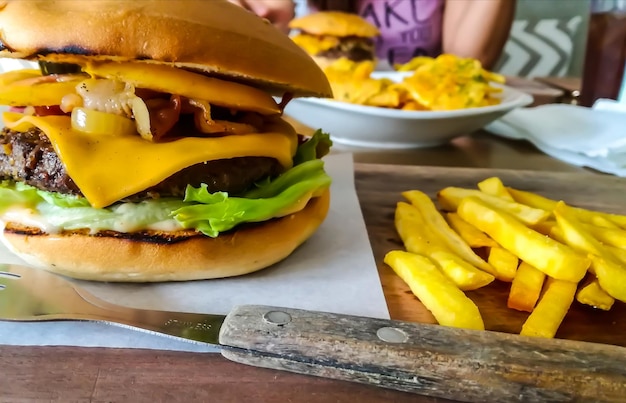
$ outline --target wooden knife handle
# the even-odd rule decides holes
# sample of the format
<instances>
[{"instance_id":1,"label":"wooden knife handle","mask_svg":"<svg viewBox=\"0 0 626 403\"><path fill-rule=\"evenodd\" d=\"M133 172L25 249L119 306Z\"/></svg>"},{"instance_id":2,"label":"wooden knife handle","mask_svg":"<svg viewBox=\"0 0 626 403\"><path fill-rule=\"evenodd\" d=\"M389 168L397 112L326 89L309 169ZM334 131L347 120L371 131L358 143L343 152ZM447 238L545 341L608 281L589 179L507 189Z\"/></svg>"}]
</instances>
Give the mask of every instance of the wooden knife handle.
<instances>
[{"instance_id":1,"label":"wooden knife handle","mask_svg":"<svg viewBox=\"0 0 626 403\"><path fill-rule=\"evenodd\" d=\"M626 348L614 346L565 340L537 338L487 331L476 331L439 326L263 306L238 306L228 315L220 332L220 342L223 346L222 354L230 360L250 365L357 382L431 396L464 401L596 401L623 401L626 397Z\"/></svg>"}]
</instances>

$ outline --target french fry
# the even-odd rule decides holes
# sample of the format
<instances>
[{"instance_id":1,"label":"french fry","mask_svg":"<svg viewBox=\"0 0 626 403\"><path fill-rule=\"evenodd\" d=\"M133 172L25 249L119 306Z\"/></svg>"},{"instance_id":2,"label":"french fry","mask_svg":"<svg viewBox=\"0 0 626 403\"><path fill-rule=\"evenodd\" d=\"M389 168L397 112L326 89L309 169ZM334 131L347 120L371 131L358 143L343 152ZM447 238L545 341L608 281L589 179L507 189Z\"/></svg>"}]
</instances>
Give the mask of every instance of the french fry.
<instances>
[{"instance_id":1,"label":"french fry","mask_svg":"<svg viewBox=\"0 0 626 403\"><path fill-rule=\"evenodd\" d=\"M615 225L626 230L626 215L621 215L594 211L581 208L568 206L571 209L578 220L598 226L607 226L613 229ZM523 204L548 211L553 211L557 206L558 201L547 198L531 192L523 191L507 187L507 189L517 202Z\"/></svg>"},{"instance_id":2,"label":"french fry","mask_svg":"<svg viewBox=\"0 0 626 403\"><path fill-rule=\"evenodd\" d=\"M478 183L478 188L483 192L490 195L495 196L510 201L515 201L511 195L506 188L499 177L490 177Z\"/></svg>"},{"instance_id":3,"label":"french fry","mask_svg":"<svg viewBox=\"0 0 626 403\"><path fill-rule=\"evenodd\" d=\"M491 80L504 82L504 77L498 74L487 72L481 67L480 63L474 59L460 58L451 54L442 54L428 63L421 62L411 76L405 78L402 83L412 97L432 110L443 110L492 105L499 102L499 98L489 96L502 90L489 84Z\"/></svg>"},{"instance_id":4,"label":"french fry","mask_svg":"<svg viewBox=\"0 0 626 403\"><path fill-rule=\"evenodd\" d=\"M543 210L548 211L552 211L556 207L557 201L553 200L531 192L519 190L510 187L506 187L507 190L511 195L516 202L529 206Z\"/></svg>"},{"instance_id":5,"label":"french fry","mask_svg":"<svg viewBox=\"0 0 626 403\"><path fill-rule=\"evenodd\" d=\"M551 338L555 336L574 299L580 303L602 310L610 310L617 300L626 302L626 215L613 214L576 207L533 193L506 187L498 177L492 177L478 183L479 190L453 187L441 189L436 195L445 213L439 212L429 196L415 189L401 193L410 203L399 202L396 211L396 227L408 251L391 251L384 260L408 284L412 291L443 325L483 329L484 325L477 306L462 293L466 290L472 290L491 283L495 279L512 282L507 301L508 308L531 313L521 328L521 335ZM485 261L471 249L484 249L488 254ZM469 325L457 317L462 313L472 316ZM445 298L455 298L451 305L445 305Z\"/></svg>"},{"instance_id":6,"label":"french fry","mask_svg":"<svg viewBox=\"0 0 626 403\"><path fill-rule=\"evenodd\" d=\"M587 252L591 262L590 270L598 279L599 285L611 296L622 301L626 302L626 270L623 265L626 264L626 257L620 254L621 249L611 247L603 245L598 241L589 233L585 231L580 222L577 222L574 218L564 216L557 212L556 214L560 217L559 226L553 229L551 236L569 245L573 248L578 250Z\"/></svg>"},{"instance_id":7,"label":"french fry","mask_svg":"<svg viewBox=\"0 0 626 403\"><path fill-rule=\"evenodd\" d=\"M503 91L500 87L494 86L492 82L504 83L504 76L483 69L476 59L461 58L451 54L444 54L435 58L423 56L412 59L408 64L396 66L404 71L412 71L412 75L406 76L401 82L395 82L387 78L377 78L372 76L375 66L371 60L355 62L343 57L323 68L330 83L336 100L375 106L409 110L446 110L493 105L501 102L501 98L495 95ZM307 36L295 36L294 40L299 46L310 51L316 47L316 43ZM325 41L331 40L325 37Z\"/></svg>"},{"instance_id":8,"label":"french fry","mask_svg":"<svg viewBox=\"0 0 626 403\"><path fill-rule=\"evenodd\" d=\"M626 250L609 245L604 244L604 247L611 252L613 256L619 260L623 265L626 265Z\"/></svg>"},{"instance_id":9,"label":"french fry","mask_svg":"<svg viewBox=\"0 0 626 403\"><path fill-rule=\"evenodd\" d=\"M557 226L553 227L548 235L553 239L563 244L570 246L575 249L577 249L577 248L570 244L566 238L562 228L557 224ZM585 251L580 250L583 252Z\"/></svg>"},{"instance_id":10,"label":"french fry","mask_svg":"<svg viewBox=\"0 0 626 403\"><path fill-rule=\"evenodd\" d=\"M425 247L426 244L432 250L448 250L445 246L434 237L426 226L424 219L419 210L410 204L403 202L398 202L396 206L394 221L395 227L406 248L410 252L427 255L428 251Z\"/></svg>"},{"instance_id":11,"label":"french fry","mask_svg":"<svg viewBox=\"0 0 626 403\"><path fill-rule=\"evenodd\" d=\"M493 267L477 255L474 252L464 240L453 230L449 226L428 196L422 192L415 190L401 193L414 206L420 211L425 220L433 231L439 235L448 248L460 257L476 267L486 272L495 276L497 272Z\"/></svg>"},{"instance_id":12,"label":"french fry","mask_svg":"<svg viewBox=\"0 0 626 403\"><path fill-rule=\"evenodd\" d=\"M472 196L481 200L491 206L511 214L524 223L528 225L534 225L546 220L551 215L550 211L547 211L531 207L484 193L478 190L453 187L446 187L437 193L438 200L444 210L451 211L456 211L460 203L464 198Z\"/></svg>"},{"instance_id":13,"label":"french fry","mask_svg":"<svg viewBox=\"0 0 626 403\"><path fill-rule=\"evenodd\" d=\"M598 283L610 296L625 302L623 298L626 298L626 267L626 251L618 248L603 245L600 243L588 233L585 233L580 222L576 223L576 227L571 227L572 223L561 218L561 226L553 228L550 236L580 251L587 251L591 262L589 269L596 277L602 277L602 281L598 278Z\"/></svg>"},{"instance_id":14,"label":"french fry","mask_svg":"<svg viewBox=\"0 0 626 403\"><path fill-rule=\"evenodd\" d=\"M578 218L575 210L574 210L563 202L561 200L553 211L558 224L557 228L553 228L552 235L556 238L560 239L575 249L601 257L614 263L619 264L619 259L610 251L587 230L582 222Z\"/></svg>"},{"instance_id":15,"label":"french fry","mask_svg":"<svg viewBox=\"0 0 626 403\"><path fill-rule=\"evenodd\" d=\"M619 228L612 228L592 225L590 224L583 224L583 227L595 238L605 244L613 246L622 249L626 250L626 230Z\"/></svg>"},{"instance_id":16,"label":"french fry","mask_svg":"<svg viewBox=\"0 0 626 403\"><path fill-rule=\"evenodd\" d=\"M480 330L484 330L484 323L478 308L462 291L425 257L400 250L387 252L384 260L409 287L413 293L432 314L440 325Z\"/></svg>"},{"instance_id":17,"label":"french fry","mask_svg":"<svg viewBox=\"0 0 626 403\"><path fill-rule=\"evenodd\" d=\"M484 286L494 281L494 276L476 268L451 252L437 234L433 233L417 208L407 203L399 202L396 209L395 218L395 225L407 251L428 257L462 290L473 290Z\"/></svg>"},{"instance_id":18,"label":"french fry","mask_svg":"<svg viewBox=\"0 0 626 403\"><path fill-rule=\"evenodd\" d=\"M558 209L577 221L588 225L611 230L609 229L617 230L622 229L613 220L609 214L605 213L588 210L567 205L564 201L559 201L555 207L555 210Z\"/></svg>"},{"instance_id":19,"label":"french fry","mask_svg":"<svg viewBox=\"0 0 626 403\"><path fill-rule=\"evenodd\" d=\"M620 227L607 218L599 215L593 215L589 217L589 223L590 225L602 228L613 229L620 229Z\"/></svg>"},{"instance_id":20,"label":"french fry","mask_svg":"<svg viewBox=\"0 0 626 403\"><path fill-rule=\"evenodd\" d=\"M577 218L582 221L585 222L600 226L607 226L613 229L615 226L611 224L614 224L621 228L626 229L626 216L608 213L593 211L585 209L574 207L569 207L574 210ZM610 223L608 224L604 224L606 219Z\"/></svg>"},{"instance_id":21,"label":"french fry","mask_svg":"<svg viewBox=\"0 0 626 403\"><path fill-rule=\"evenodd\" d=\"M519 263L519 260L517 256L507 250L500 247L494 247L489 250L488 262L496 269L498 274L497 277L500 281L511 282L516 275Z\"/></svg>"},{"instance_id":22,"label":"french fry","mask_svg":"<svg viewBox=\"0 0 626 403\"><path fill-rule=\"evenodd\" d=\"M599 284L603 290L607 292L610 296L623 302L626 302L626 269L616 264L609 260L606 260L601 257L593 255L589 255L592 262L592 269L598 280Z\"/></svg>"},{"instance_id":23,"label":"french fry","mask_svg":"<svg viewBox=\"0 0 626 403\"><path fill-rule=\"evenodd\" d=\"M521 311L532 312L539 298L546 277L545 273L522 261L518 267L516 275L512 282L507 303L508 308L515 309Z\"/></svg>"},{"instance_id":24,"label":"french fry","mask_svg":"<svg viewBox=\"0 0 626 403\"><path fill-rule=\"evenodd\" d=\"M615 299L612 297L602 289L597 278L594 275L593 278L580 287L576 294L576 299L579 303L591 306L595 308L607 311L610 310L614 303Z\"/></svg>"},{"instance_id":25,"label":"french fry","mask_svg":"<svg viewBox=\"0 0 626 403\"><path fill-rule=\"evenodd\" d=\"M523 325L520 335L550 338L554 337L573 301L577 286L577 283L549 278L546 280L546 289L538 303Z\"/></svg>"},{"instance_id":26,"label":"french fry","mask_svg":"<svg viewBox=\"0 0 626 403\"><path fill-rule=\"evenodd\" d=\"M557 225L556 221L552 220L549 220L530 226L532 229L544 235L550 235L551 232L553 228L557 226Z\"/></svg>"},{"instance_id":27,"label":"french fry","mask_svg":"<svg viewBox=\"0 0 626 403\"><path fill-rule=\"evenodd\" d=\"M571 213L571 210L568 210L563 202L560 202L554 212L558 225L554 232L556 236L563 238L563 241L576 250L586 252L591 260L591 270L597 277L600 285L610 296L621 301L626 302L626 268L619 258L593 237Z\"/></svg>"},{"instance_id":28,"label":"french fry","mask_svg":"<svg viewBox=\"0 0 626 403\"><path fill-rule=\"evenodd\" d=\"M434 251L429 256L446 275L449 278L463 291L474 290L485 286L494 281L495 277L488 273L476 268L453 253L444 251Z\"/></svg>"},{"instance_id":29,"label":"french fry","mask_svg":"<svg viewBox=\"0 0 626 403\"><path fill-rule=\"evenodd\" d=\"M524 261L554 278L574 282L581 281L590 265L590 259L576 252L571 248L529 228L508 213L493 208L477 198L473 197L464 198L459 206L458 213L464 220L486 233L503 247L513 253Z\"/></svg>"},{"instance_id":30,"label":"french fry","mask_svg":"<svg viewBox=\"0 0 626 403\"><path fill-rule=\"evenodd\" d=\"M471 248L494 247L500 246L492 239L472 225L468 223L458 216L458 214L452 212L445 215L446 220L452 229L454 229Z\"/></svg>"},{"instance_id":31,"label":"french fry","mask_svg":"<svg viewBox=\"0 0 626 403\"><path fill-rule=\"evenodd\" d=\"M444 242L451 250L470 263L490 274L494 274L494 270L489 263L486 262L472 250L469 246L448 224L429 197L424 193L417 190L410 190L401 194L415 206L421 213L425 220L433 231L439 235Z\"/></svg>"}]
</instances>

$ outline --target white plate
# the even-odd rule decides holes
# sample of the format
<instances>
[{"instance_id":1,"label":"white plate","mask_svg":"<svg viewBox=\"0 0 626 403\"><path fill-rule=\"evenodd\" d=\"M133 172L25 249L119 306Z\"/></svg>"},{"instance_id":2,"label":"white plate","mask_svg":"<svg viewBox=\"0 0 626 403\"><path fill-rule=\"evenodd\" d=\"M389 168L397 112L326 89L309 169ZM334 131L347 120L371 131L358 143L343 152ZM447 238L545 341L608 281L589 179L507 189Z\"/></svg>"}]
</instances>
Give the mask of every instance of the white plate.
<instances>
[{"instance_id":1,"label":"white plate","mask_svg":"<svg viewBox=\"0 0 626 403\"><path fill-rule=\"evenodd\" d=\"M329 133L335 142L353 146L383 148L410 148L434 146L445 143L456 137L474 132L502 116L513 109L529 105L533 100L533 96L503 85L503 91L500 95L501 103L491 106L445 111L406 111L393 109L359 105L341 102L330 99L308 98L300 98L292 100L285 110L285 114L312 128L320 128ZM389 72L377 72L372 75L377 78L386 77L399 82L407 73Z\"/></svg>"}]
</instances>

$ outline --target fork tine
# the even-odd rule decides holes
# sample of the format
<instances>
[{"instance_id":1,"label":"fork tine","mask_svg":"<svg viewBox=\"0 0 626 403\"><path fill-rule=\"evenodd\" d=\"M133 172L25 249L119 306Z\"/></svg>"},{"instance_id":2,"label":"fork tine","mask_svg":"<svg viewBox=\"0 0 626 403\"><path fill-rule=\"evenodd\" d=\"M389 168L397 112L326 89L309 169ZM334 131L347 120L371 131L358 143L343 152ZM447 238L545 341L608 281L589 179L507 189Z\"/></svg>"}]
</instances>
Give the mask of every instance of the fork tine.
<instances>
[{"instance_id":1,"label":"fork tine","mask_svg":"<svg viewBox=\"0 0 626 403\"><path fill-rule=\"evenodd\" d=\"M24 267L19 265L3 263L0 266L0 277L14 276L15 277L23 277L28 275L31 270L35 269L30 267Z\"/></svg>"},{"instance_id":2,"label":"fork tine","mask_svg":"<svg viewBox=\"0 0 626 403\"><path fill-rule=\"evenodd\" d=\"M22 277L20 274L9 272L4 271L0 271L0 277L2 277L12 279L18 279Z\"/></svg>"},{"instance_id":3,"label":"fork tine","mask_svg":"<svg viewBox=\"0 0 626 403\"><path fill-rule=\"evenodd\" d=\"M4 283L3 279L9 279L9 281L14 280L20 279L22 276L16 273L9 272L0 270L0 291L2 291L8 287Z\"/></svg>"},{"instance_id":4,"label":"fork tine","mask_svg":"<svg viewBox=\"0 0 626 403\"><path fill-rule=\"evenodd\" d=\"M0 318L8 320L45 320L56 315L73 312L80 306L89 304L77 292L73 283L60 276L41 269L25 266L5 264L0 264Z\"/></svg>"}]
</instances>

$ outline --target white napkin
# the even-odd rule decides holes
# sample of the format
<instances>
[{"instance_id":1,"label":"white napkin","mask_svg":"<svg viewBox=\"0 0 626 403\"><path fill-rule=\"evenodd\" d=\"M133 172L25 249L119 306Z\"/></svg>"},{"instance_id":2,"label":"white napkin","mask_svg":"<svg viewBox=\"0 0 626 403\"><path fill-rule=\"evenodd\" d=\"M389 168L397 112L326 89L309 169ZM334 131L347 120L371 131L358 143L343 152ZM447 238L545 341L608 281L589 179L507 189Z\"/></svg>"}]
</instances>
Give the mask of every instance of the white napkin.
<instances>
[{"instance_id":1,"label":"white napkin","mask_svg":"<svg viewBox=\"0 0 626 403\"><path fill-rule=\"evenodd\" d=\"M552 104L529 108L516 109L488 125L485 129L494 134L513 139L524 139L531 142L542 151L553 157L575 165L588 167L604 172L626 177L626 105L612 100L600 99L590 108L564 104Z\"/></svg>"}]
</instances>

